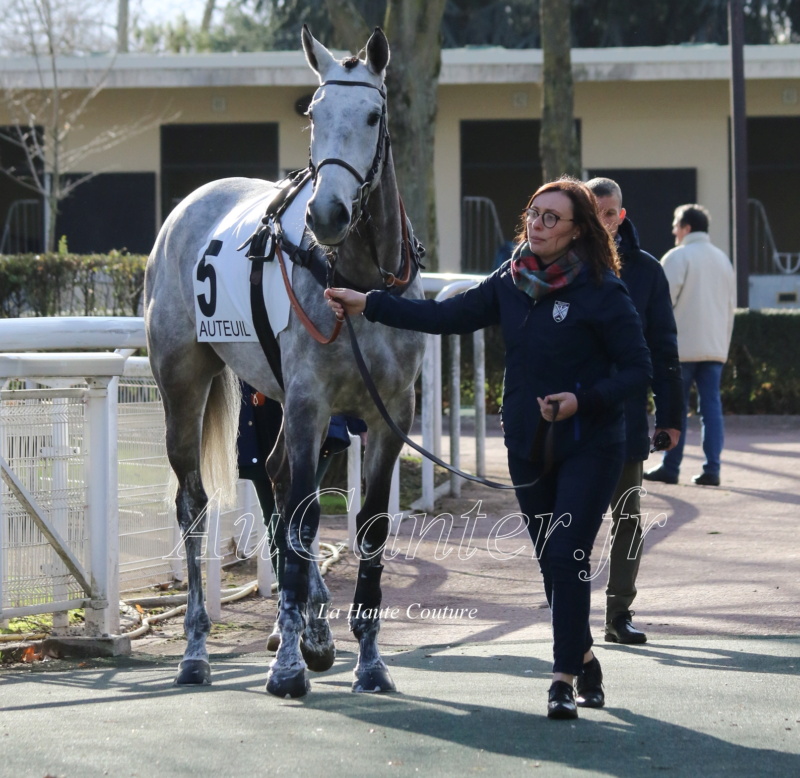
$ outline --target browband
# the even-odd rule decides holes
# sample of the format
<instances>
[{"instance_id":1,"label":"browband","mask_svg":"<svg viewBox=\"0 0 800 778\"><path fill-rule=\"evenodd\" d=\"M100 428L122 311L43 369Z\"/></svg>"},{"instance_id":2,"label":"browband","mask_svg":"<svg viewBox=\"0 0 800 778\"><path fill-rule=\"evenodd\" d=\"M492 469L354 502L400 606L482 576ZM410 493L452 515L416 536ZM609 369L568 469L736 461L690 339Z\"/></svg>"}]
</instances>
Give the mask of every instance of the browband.
<instances>
[{"instance_id":1,"label":"browband","mask_svg":"<svg viewBox=\"0 0 800 778\"><path fill-rule=\"evenodd\" d=\"M379 87L367 82L359 81L333 80L328 80L320 84L318 88L329 85L358 86L372 88L379 92L384 99L386 99L386 93L384 87Z\"/></svg>"}]
</instances>

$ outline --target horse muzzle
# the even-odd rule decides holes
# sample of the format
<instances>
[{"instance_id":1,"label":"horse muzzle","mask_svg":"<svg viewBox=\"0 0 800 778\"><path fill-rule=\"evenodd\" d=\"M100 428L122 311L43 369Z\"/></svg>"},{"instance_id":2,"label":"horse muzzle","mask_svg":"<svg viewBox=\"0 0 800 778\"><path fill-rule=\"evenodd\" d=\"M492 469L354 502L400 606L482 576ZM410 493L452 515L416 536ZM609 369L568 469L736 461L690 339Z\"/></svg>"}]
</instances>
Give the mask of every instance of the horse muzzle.
<instances>
[{"instance_id":1,"label":"horse muzzle","mask_svg":"<svg viewBox=\"0 0 800 778\"><path fill-rule=\"evenodd\" d=\"M341 244L346 238L351 226L353 211L347 205L340 201L334 201L328 208L322 208L310 201L306 213L306 225L320 245L333 247Z\"/></svg>"}]
</instances>

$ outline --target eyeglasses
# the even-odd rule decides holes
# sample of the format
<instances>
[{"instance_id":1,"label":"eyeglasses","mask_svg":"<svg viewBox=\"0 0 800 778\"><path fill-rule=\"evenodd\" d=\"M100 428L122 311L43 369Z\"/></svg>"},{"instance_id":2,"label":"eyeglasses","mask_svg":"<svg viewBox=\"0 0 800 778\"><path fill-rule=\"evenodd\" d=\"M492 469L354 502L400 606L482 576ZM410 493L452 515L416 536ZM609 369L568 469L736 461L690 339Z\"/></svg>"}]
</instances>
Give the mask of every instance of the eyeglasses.
<instances>
[{"instance_id":1,"label":"eyeglasses","mask_svg":"<svg viewBox=\"0 0 800 778\"><path fill-rule=\"evenodd\" d=\"M572 219L567 219L551 212L541 212L535 208L530 208L525 210L526 220L531 223L535 222L540 217L545 228L551 229L555 227L560 220L567 221L575 221Z\"/></svg>"}]
</instances>

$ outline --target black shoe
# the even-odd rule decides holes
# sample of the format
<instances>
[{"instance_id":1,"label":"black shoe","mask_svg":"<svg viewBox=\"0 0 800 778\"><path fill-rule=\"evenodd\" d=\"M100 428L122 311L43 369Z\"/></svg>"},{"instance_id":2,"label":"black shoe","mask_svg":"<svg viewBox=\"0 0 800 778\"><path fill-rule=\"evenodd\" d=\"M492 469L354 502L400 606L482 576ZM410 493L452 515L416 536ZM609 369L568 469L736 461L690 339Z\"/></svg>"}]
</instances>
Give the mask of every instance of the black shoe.
<instances>
[{"instance_id":1,"label":"black shoe","mask_svg":"<svg viewBox=\"0 0 800 778\"><path fill-rule=\"evenodd\" d=\"M633 627L631 621L633 613L629 611L625 611L612 618L610 623L605 624L605 641L624 644L640 644L645 643L647 639L645 633Z\"/></svg>"},{"instance_id":2,"label":"black shoe","mask_svg":"<svg viewBox=\"0 0 800 778\"><path fill-rule=\"evenodd\" d=\"M548 698L548 706L547 717L553 719L574 719L578 717L578 713L572 684L561 681L554 681L549 689Z\"/></svg>"},{"instance_id":3,"label":"black shoe","mask_svg":"<svg viewBox=\"0 0 800 778\"><path fill-rule=\"evenodd\" d=\"M593 708L600 708L604 706L603 676L600 664L595 656L588 662L584 663L581 674L577 676L576 683L577 690L576 705L580 707Z\"/></svg>"},{"instance_id":4,"label":"black shoe","mask_svg":"<svg viewBox=\"0 0 800 778\"><path fill-rule=\"evenodd\" d=\"M662 465L658 467L650 470L643 473L643 479L653 481L661 482L674 485L678 483L678 476L668 473Z\"/></svg>"},{"instance_id":5,"label":"black shoe","mask_svg":"<svg viewBox=\"0 0 800 778\"><path fill-rule=\"evenodd\" d=\"M692 480L695 484L705 486L720 486L720 477L704 472L704 473L693 477Z\"/></svg>"}]
</instances>

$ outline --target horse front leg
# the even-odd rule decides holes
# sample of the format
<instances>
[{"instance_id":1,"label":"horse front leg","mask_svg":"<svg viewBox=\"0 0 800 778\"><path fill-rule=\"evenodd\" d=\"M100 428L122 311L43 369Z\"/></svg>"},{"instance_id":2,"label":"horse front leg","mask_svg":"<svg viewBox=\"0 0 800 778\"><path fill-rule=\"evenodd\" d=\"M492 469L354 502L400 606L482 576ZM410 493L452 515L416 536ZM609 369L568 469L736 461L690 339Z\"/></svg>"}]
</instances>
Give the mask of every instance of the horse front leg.
<instances>
[{"instance_id":1,"label":"horse front leg","mask_svg":"<svg viewBox=\"0 0 800 778\"><path fill-rule=\"evenodd\" d=\"M301 648L301 640L308 624L308 604L311 587L309 579L309 565L312 564L312 544L319 525L319 505L316 498L315 478L319 447L318 435L308 435L308 428L314 429L314 414L307 409L290 408L284 407L284 429L288 464L288 489L285 480L287 472L283 467L276 483L276 496L284 518L286 549L278 621L280 645L269 671L266 690L275 696L294 698L304 696L311 688L306 674L307 666Z\"/></svg>"},{"instance_id":2,"label":"horse front leg","mask_svg":"<svg viewBox=\"0 0 800 778\"><path fill-rule=\"evenodd\" d=\"M380 583L383 570L382 555L389 534L390 518L387 513L393 467L403 443L383 424L370 431L366 454L365 469L367 476L367 487L364 504L357 516L357 539L360 557L358 575L350 618L350 628L359 643L358 659L354 673L355 679L351 689L355 692L396 692L396 687L380 654L378 643L382 597ZM404 429L410 428L412 414L410 400L401 406L395 417L399 426Z\"/></svg>"},{"instance_id":3,"label":"horse front leg","mask_svg":"<svg viewBox=\"0 0 800 778\"><path fill-rule=\"evenodd\" d=\"M322 577L317 560L313 559L309 564L309 589L306 612L306 623L301 642L301 651L309 670L316 672L324 672L332 667L336 655L335 646L328 616L328 607L330 600L330 593Z\"/></svg>"},{"instance_id":4,"label":"horse front leg","mask_svg":"<svg viewBox=\"0 0 800 778\"><path fill-rule=\"evenodd\" d=\"M331 668L335 659L335 647L328 617L328 605L330 601L330 594L319 570L318 560L313 559L309 562L308 573L308 598L305 609L305 625L300 644L301 653L308 669L314 672L323 672ZM275 485L276 507L279 518L274 529L278 551L277 567L282 568L286 557L286 505L288 497L286 490L281 488L289 484L289 469L282 435L268 461L268 471L271 479ZM277 643L271 650L277 651L280 643L278 628ZM280 585L284 574L281 569L278 578ZM280 591L278 609L280 613Z\"/></svg>"}]
</instances>

